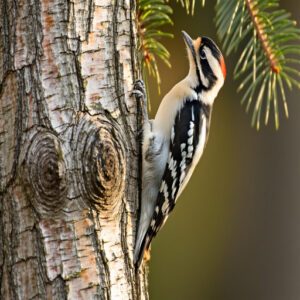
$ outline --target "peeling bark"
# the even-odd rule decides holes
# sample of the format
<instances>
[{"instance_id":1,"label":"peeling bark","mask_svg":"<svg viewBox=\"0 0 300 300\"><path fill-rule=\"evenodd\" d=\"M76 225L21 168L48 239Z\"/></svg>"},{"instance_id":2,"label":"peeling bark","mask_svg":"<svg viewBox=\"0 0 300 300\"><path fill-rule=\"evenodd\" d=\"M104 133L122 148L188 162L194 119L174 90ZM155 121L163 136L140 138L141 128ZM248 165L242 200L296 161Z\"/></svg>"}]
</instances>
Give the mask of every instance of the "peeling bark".
<instances>
[{"instance_id":1,"label":"peeling bark","mask_svg":"<svg viewBox=\"0 0 300 300\"><path fill-rule=\"evenodd\" d=\"M99 0L72 1L56 0L2 0L0 4L0 299L148 299L145 269L136 273L132 262L137 218L139 175L139 155L138 130L140 118L136 101L130 94L134 81L138 76L136 40L135 1Z\"/></svg>"}]
</instances>

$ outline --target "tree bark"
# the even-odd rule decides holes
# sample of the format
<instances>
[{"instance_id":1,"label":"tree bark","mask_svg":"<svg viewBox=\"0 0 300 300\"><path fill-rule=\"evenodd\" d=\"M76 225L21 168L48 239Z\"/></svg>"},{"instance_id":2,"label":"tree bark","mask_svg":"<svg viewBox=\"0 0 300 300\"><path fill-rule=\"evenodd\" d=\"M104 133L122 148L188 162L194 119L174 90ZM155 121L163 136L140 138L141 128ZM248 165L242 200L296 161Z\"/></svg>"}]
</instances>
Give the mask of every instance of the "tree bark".
<instances>
[{"instance_id":1,"label":"tree bark","mask_svg":"<svg viewBox=\"0 0 300 300\"><path fill-rule=\"evenodd\" d=\"M148 299L146 273L144 269L136 273L132 262L137 220L137 212L139 193L139 144L138 140L139 120L139 111L136 100L130 95L134 81L139 75L136 41L135 0L76 0L72 1L56 0L1 0L0 5L0 260L0 299Z\"/></svg>"}]
</instances>

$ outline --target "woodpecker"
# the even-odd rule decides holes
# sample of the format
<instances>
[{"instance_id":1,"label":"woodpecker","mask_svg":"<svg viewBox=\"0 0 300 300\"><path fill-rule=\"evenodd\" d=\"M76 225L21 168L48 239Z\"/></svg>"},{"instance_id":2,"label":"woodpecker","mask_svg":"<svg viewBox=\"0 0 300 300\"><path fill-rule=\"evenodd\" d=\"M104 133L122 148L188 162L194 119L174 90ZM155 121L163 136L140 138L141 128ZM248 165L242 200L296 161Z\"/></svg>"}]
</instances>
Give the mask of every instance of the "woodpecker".
<instances>
[{"instance_id":1,"label":"woodpecker","mask_svg":"<svg viewBox=\"0 0 300 300\"><path fill-rule=\"evenodd\" d=\"M137 268L140 266L144 253L148 249L153 238L165 223L176 202L189 180L202 154L208 138L213 102L224 83L226 75L226 68L222 53L213 41L207 37L199 37L194 41L186 32L182 31L188 54L189 68L189 73L184 79L175 85L163 99L154 119L145 121L143 128L142 194L140 216L134 254L134 263ZM136 88L136 92L142 88Z\"/></svg>"}]
</instances>

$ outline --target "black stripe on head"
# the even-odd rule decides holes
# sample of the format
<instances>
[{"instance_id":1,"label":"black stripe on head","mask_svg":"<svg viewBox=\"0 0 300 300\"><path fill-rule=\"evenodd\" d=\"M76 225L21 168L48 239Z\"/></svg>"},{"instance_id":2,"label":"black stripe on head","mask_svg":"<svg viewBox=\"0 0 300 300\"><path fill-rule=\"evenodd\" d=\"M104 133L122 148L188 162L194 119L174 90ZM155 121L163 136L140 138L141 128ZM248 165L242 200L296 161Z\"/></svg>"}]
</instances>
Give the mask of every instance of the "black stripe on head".
<instances>
[{"instance_id":1,"label":"black stripe on head","mask_svg":"<svg viewBox=\"0 0 300 300\"><path fill-rule=\"evenodd\" d=\"M206 37L202 37L201 42L201 46L199 47L198 54L200 58L200 61L201 66L204 77L208 80L208 85L207 87L203 86L202 81L196 89L198 93L199 91L204 90L210 90L215 84L217 80L216 76L211 68L207 59L201 59L205 54L203 53L204 51L204 47L206 47L210 49L213 56L219 61L222 55L220 51L216 45L210 38Z\"/></svg>"},{"instance_id":2,"label":"black stripe on head","mask_svg":"<svg viewBox=\"0 0 300 300\"><path fill-rule=\"evenodd\" d=\"M215 74L213 72L206 58L205 60L201 60L201 64L202 70L204 76L208 81L208 86L207 88L208 90L212 88L217 80L217 78Z\"/></svg>"},{"instance_id":3,"label":"black stripe on head","mask_svg":"<svg viewBox=\"0 0 300 300\"><path fill-rule=\"evenodd\" d=\"M202 47L207 46L211 51L213 56L219 61L221 56L222 56L221 52L217 46L214 42L214 41L207 37L202 37L201 44L201 46L199 50L201 50Z\"/></svg>"}]
</instances>

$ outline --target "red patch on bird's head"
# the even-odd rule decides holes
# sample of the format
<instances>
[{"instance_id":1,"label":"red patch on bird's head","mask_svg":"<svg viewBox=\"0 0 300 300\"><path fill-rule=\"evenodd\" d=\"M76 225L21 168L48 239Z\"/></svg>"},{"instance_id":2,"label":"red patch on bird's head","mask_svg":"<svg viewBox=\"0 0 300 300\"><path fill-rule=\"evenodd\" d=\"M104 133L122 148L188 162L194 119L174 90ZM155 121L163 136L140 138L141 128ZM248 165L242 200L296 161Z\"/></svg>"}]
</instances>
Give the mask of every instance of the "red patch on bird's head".
<instances>
[{"instance_id":1,"label":"red patch on bird's head","mask_svg":"<svg viewBox=\"0 0 300 300\"><path fill-rule=\"evenodd\" d=\"M220 60L220 64L222 72L224 79L226 78L226 67L225 62L223 56L221 56Z\"/></svg>"}]
</instances>

